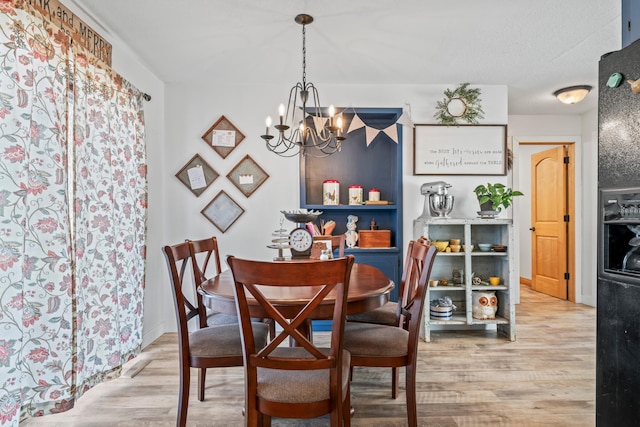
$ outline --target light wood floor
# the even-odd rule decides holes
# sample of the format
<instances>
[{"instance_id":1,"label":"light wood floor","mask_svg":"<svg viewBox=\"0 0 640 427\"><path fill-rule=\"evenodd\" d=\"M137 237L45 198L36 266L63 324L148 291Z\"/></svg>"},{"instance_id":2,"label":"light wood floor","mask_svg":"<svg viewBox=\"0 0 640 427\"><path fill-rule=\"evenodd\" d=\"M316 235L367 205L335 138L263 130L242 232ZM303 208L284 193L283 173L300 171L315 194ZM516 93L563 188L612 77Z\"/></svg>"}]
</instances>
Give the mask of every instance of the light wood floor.
<instances>
[{"instance_id":1,"label":"light wood floor","mask_svg":"<svg viewBox=\"0 0 640 427\"><path fill-rule=\"evenodd\" d=\"M596 309L563 301L534 292L523 285L521 303L517 307L517 342L510 342L493 332L479 331L450 331L433 333L431 343L421 342L418 363L418 413L420 425L436 427L473 426L577 426L582 427L595 425L595 339ZM177 406L178 374L176 334L165 334L125 367L124 377L148 363L134 378L123 377L97 386L82 397L73 409L65 413L26 420L23 426L174 426ZM208 370L206 397L204 402L197 401L195 390L196 376L194 371L189 407L188 426L242 426L243 387L242 368ZM406 426L404 388L396 401L390 398L390 369L373 369L357 368L352 385L352 403L355 410L352 425L356 427ZM273 426L327 426L327 418L309 421L274 419Z\"/></svg>"}]
</instances>

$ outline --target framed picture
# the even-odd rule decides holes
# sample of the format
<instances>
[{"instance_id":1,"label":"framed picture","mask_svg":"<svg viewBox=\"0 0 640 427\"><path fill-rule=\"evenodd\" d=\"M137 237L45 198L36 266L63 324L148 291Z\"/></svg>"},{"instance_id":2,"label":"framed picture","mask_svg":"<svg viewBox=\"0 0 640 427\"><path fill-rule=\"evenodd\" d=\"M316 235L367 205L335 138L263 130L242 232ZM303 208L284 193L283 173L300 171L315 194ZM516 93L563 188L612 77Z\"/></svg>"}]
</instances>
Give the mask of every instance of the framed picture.
<instances>
[{"instance_id":1,"label":"framed picture","mask_svg":"<svg viewBox=\"0 0 640 427\"><path fill-rule=\"evenodd\" d=\"M219 175L198 153L191 158L175 176L195 195L199 197L201 193L205 191L215 179L217 179Z\"/></svg>"},{"instance_id":2,"label":"framed picture","mask_svg":"<svg viewBox=\"0 0 640 427\"><path fill-rule=\"evenodd\" d=\"M250 197L252 193L264 183L269 176L248 154L227 174L227 178L247 197Z\"/></svg>"},{"instance_id":3,"label":"framed picture","mask_svg":"<svg viewBox=\"0 0 640 427\"><path fill-rule=\"evenodd\" d=\"M229 196L225 192L221 190L201 212L205 217L223 233L244 213L244 209L240 206Z\"/></svg>"},{"instance_id":4,"label":"framed picture","mask_svg":"<svg viewBox=\"0 0 640 427\"><path fill-rule=\"evenodd\" d=\"M414 130L414 175L506 175L507 166L507 125L460 125L416 124Z\"/></svg>"},{"instance_id":5,"label":"framed picture","mask_svg":"<svg viewBox=\"0 0 640 427\"><path fill-rule=\"evenodd\" d=\"M225 158L244 140L245 135L223 115L209 128L201 138L215 151L223 158Z\"/></svg>"}]
</instances>

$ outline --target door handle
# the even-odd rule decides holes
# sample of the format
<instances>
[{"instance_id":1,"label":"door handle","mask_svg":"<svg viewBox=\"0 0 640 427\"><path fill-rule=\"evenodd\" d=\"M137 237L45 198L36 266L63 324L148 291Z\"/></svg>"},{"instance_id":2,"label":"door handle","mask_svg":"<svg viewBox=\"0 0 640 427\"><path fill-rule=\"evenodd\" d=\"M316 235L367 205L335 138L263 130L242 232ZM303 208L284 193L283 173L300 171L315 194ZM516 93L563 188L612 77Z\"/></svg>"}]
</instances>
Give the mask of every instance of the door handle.
<instances>
[{"instance_id":1,"label":"door handle","mask_svg":"<svg viewBox=\"0 0 640 427\"><path fill-rule=\"evenodd\" d=\"M531 227L530 229L529 227L529 230L535 232L535 227Z\"/></svg>"}]
</instances>

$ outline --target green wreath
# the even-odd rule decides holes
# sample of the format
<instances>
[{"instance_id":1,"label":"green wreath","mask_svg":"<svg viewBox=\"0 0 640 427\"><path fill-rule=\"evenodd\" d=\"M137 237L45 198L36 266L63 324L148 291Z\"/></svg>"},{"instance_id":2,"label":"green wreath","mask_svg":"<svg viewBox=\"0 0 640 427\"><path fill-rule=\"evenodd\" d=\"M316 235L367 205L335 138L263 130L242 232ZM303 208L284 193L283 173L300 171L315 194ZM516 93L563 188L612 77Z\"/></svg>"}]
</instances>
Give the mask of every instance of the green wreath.
<instances>
[{"instance_id":1,"label":"green wreath","mask_svg":"<svg viewBox=\"0 0 640 427\"><path fill-rule=\"evenodd\" d=\"M478 119L484 118L484 112L482 109L480 95L481 91L479 88L469 89L469 83L463 83L453 91L446 89L444 92L445 98L441 101L437 102L434 116L441 124L450 125L454 125L458 124L458 119L469 124L478 124Z\"/></svg>"}]
</instances>

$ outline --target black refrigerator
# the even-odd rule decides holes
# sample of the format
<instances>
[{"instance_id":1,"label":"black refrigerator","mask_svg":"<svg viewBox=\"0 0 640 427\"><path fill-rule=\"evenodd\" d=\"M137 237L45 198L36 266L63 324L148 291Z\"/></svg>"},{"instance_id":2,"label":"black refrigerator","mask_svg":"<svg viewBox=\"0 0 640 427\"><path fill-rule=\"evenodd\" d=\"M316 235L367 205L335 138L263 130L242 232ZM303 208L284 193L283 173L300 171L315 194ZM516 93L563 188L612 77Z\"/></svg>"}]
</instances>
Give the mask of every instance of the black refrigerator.
<instances>
[{"instance_id":1,"label":"black refrigerator","mask_svg":"<svg viewBox=\"0 0 640 427\"><path fill-rule=\"evenodd\" d=\"M602 56L599 65L598 150L598 253L597 298L596 388L596 426L640 426L640 40L622 49ZM637 87L631 84L637 80Z\"/></svg>"}]
</instances>

